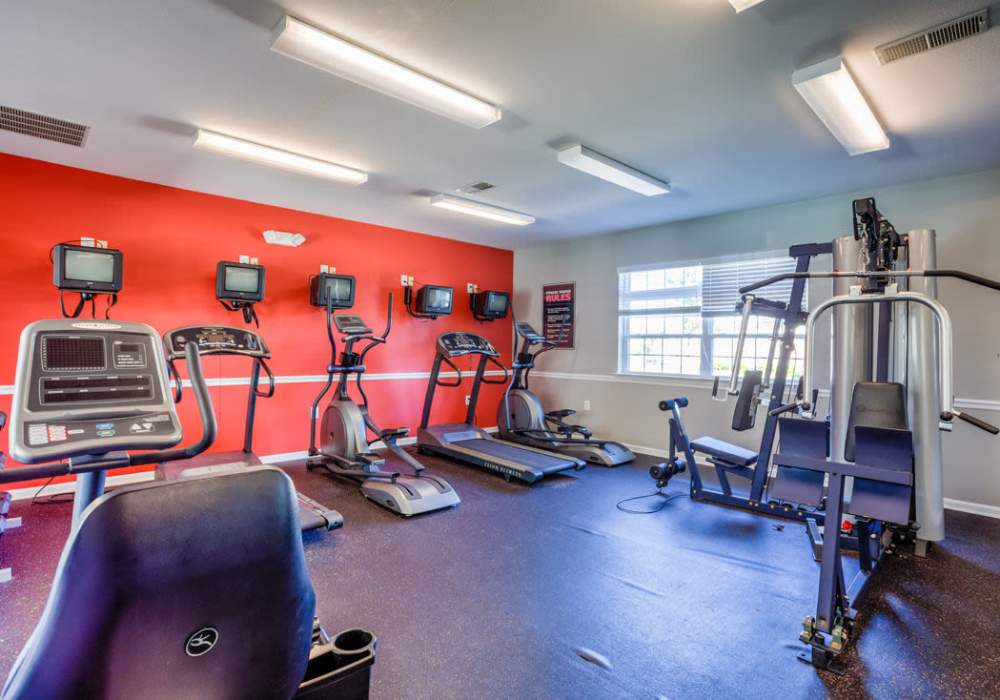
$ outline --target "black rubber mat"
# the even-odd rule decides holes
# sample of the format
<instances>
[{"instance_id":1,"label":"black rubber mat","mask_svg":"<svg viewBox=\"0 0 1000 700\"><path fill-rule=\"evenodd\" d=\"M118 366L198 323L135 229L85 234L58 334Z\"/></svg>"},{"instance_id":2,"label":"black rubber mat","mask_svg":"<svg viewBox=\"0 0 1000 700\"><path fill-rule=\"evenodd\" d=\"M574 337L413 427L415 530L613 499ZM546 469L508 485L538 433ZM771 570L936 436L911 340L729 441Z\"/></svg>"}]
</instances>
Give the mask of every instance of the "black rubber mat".
<instances>
[{"instance_id":1,"label":"black rubber mat","mask_svg":"<svg viewBox=\"0 0 1000 700\"><path fill-rule=\"evenodd\" d=\"M296 466L289 469L300 490L345 514L345 526L339 532L306 534L306 556L317 593L319 614L330 631L358 625L373 630L380 638L371 696L376 699L565 698L997 698L1000 691L1000 521L948 511L949 539L923 559L903 556L889 560L870 590L870 605L863 610L860 643L847 654L847 676L822 675L796 660L801 619L814 611L818 571L801 525L688 500L686 480L675 479L666 498L659 496L626 504L629 509L663 509L643 516L617 510L618 501L655 490L646 472L648 458L614 469L595 468L552 476L529 488L478 470L422 455L432 472L449 480L463 499L458 508L405 520L363 500L356 486ZM0 585L0 675L5 675L40 614L69 525L70 505L34 505L19 501L12 508L26 524L0 539L3 564L15 566L15 581Z\"/></svg>"}]
</instances>

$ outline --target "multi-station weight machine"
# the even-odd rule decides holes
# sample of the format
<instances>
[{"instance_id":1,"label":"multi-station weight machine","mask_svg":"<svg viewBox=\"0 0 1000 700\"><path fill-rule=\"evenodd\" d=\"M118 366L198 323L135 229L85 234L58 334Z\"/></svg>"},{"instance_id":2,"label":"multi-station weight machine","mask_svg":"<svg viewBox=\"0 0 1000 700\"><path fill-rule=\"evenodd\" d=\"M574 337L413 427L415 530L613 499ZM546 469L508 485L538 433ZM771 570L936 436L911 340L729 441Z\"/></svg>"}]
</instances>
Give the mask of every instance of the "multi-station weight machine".
<instances>
[{"instance_id":1,"label":"multi-station weight machine","mask_svg":"<svg viewBox=\"0 0 1000 700\"><path fill-rule=\"evenodd\" d=\"M770 300L756 295L746 295L736 309L741 313L741 327L737 340L731 376L726 389L720 392L720 378L716 377L712 393L714 398L725 402L730 396L737 397L731 429L739 432L754 429L760 404L767 399L768 411L757 452L708 436L689 440L684 429L679 406L661 402L660 409L673 412L670 422L670 460L651 467L650 474L662 488L676 472L688 471L690 475L690 494L693 499L804 520L808 513L794 504L775 500L767 494L769 465L777 433L778 417L771 412L786 403L790 367L795 349L796 332L805 322L807 314L803 307L810 264L813 258L832 253L831 243L813 243L791 246L788 255L796 261L795 274L787 302ZM741 366L750 320L753 316L774 319L765 371L751 370L741 373ZM695 464L695 454L702 454L715 470L719 486L705 482ZM730 477L745 479L746 488L734 490Z\"/></svg>"},{"instance_id":2,"label":"multi-station weight machine","mask_svg":"<svg viewBox=\"0 0 1000 700\"><path fill-rule=\"evenodd\" d=\"M837 659L854 633L857 605L883 554L906 542L921 556L931 543L944 539L942 431L951 431L955 417L994 435L998 428L954 407L952 326L949 312L937 299L936 279L946 276L1000 292L1000 283L961 271L936 269L935 231L917 228L901 236L877 209L872 197L853 202L854 233L832 242L833 272L812 272L802 269L778 275L740 289L744 314L730 391L734 390L750 316L774 304L760 305L756 291L780 282L794 281L789 306L800 314L801 292L808 279L833 279L833 296L817 304L806 316L794 316L787 307L777 373L771 381L771 398L760 454L710 438L688 439L679 414L687 399L662 401L659 408L670 412L670 460L650 471L660 484L690 465L692 497L803 519L821 565L817 612L805 619L801 638L810 648L799 657L817 667L837 671ZM816 356L817 322L832 310L832 342L830 408L827 420L817 420ZM780 403L794 331L792 321L805 326L805 351L801 381L793 402ZM704 452L720 474L722 493L705 498L693 453ZM738 399L734 429L744 407L756 409L753 385L760 383L759 374L746 372ZM728 493L727 472L751 478L749 497ZM848 582L841 554L847 548L858 553L857 574ZM781 450L770 459L776 429L780 432ZM849 530L840 532L844 518L854 519ZM781 417L796 410L799 418Z\"/></svg>"}]
</instances>

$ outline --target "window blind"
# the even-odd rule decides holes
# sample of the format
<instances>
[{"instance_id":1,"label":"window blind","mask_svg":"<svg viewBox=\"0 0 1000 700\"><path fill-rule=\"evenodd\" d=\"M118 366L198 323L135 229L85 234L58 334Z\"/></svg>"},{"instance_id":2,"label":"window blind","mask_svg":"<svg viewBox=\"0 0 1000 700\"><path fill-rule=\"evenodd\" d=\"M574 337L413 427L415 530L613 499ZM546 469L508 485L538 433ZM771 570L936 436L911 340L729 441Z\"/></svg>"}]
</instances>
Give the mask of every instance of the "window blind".
<instances>
[{"instance_id":1,"label":"window blind","mask_svg":"<svg viewBox=\"0 0 1000 700\"><path fill-rule=\"evenodd\" d=\"M789 257L780 257L776 254L765 258L704 264L702 278L702 316L730 315L737 313L736 308L741 302L739 288L774 275L795 271L796 261ZM788 303L792 288L793 280L786 280L758 290L759 295L770 300Z\"/></svg>"}]
</instances>

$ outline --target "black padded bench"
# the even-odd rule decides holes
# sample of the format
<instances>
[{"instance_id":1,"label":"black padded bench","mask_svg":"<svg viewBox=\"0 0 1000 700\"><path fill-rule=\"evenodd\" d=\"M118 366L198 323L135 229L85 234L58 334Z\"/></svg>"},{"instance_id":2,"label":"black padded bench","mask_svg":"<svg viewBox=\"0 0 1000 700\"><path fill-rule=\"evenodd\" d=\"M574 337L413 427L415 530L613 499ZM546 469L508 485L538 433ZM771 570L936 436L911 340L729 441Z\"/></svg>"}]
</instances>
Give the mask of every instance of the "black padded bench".
<instances>
[{"instance_id":1,"label":"black padded bench","mask_svg":"<svg viewBox=\"0 0 1000 700\"><path fill-rule=\"evenodd\" d=\"M754 471L753 466L757 461L758 453L713 437L704 436L690 442L691 450L707 455L710 463L714 466L720 486L725 496L732 496L732 488L729 482L727 474L734 474L747 479L752 479Z\"/></svg>"},{"instance_id":2,"label":"black padded bench","mask_svg":"<svg viewBox=\"0 0 1000 700\"><path fill-rule=\"evenodd\" d=\"M691 441L691 447L696 451L707 455L714 460L723 463L719 466L745 467L751 467L758 459L758 454L751 450L743 448L713 437L704 436Z\"/></svg>"}]
</instances>

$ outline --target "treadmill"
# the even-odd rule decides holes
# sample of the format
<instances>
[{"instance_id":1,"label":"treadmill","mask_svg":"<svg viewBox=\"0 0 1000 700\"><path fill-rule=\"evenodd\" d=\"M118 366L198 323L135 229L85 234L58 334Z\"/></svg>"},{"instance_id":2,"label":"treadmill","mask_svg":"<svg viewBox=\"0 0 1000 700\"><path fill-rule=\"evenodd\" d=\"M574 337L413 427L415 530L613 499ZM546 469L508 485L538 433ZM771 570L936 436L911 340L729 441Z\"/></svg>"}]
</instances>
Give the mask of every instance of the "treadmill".
<instances>
[{"instance_id":1,"label":"treadmill","mask_svg":"<svg viewBox=\"0 0 1000 700\"><path fill-rule=\"evenodd\" d=\"M516 480L530 484L537 482L549 475L570 470L581 470L586 466L583 460L533 447L498 440L473 423L481 384L507 384L507 369L496 358L500 355L487 339L468 332L447 332L438 337L436 345L436 354L428 384L417 441L419 452L440 455L502 475L509 481ZM478 355L479 359L464 423L429 425L431 409L437 386L456 387L462 385L462 373L451 359L468 355ZM485 377L486 366L491 363L505 372L501 381L491 381ZM441 381L440 374L442 363L447 365L458 374L455 382Z\"/></svg>"},{"instance_id":2,"label":"treadmill","mask_svg":"<svg viewBox=\"0 0 1000 700\"><path fill-rule=\"evenodd\" d=\"M265 361L271 357L263 338L254 330L218 325L181 327L164 333L163 342L169 369L175 385L175 401L180 402L182 395L182 384L175 362L184 358L184 347L189 343L196 346L200 356L214 355L241 356L253 359L245 421L243 450L205 454L194 458L160 464L157 468L157 478L164 479L188 478L208 475L262 465L261 459L254 454L252 444L257 397L270 398L275 392L275 379ZM343 518L341 514L296 491L298 501L300 525L303 531L336 529L343 525ZM260 390L261 371L268 375L268 389Z\"/></svg>"}]
</instances>

